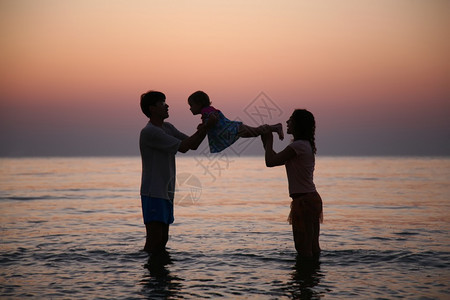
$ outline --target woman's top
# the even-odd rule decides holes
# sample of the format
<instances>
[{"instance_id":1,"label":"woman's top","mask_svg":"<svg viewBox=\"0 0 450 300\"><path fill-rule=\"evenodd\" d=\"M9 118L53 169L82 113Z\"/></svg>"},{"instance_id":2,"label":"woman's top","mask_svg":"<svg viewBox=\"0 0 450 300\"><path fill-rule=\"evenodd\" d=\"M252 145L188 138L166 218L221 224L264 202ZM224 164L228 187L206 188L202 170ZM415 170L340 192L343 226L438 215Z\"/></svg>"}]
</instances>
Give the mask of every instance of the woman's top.
<instances>
[{"instance_id":1,"label":"woman's top","mask_svg":"<svg viewBox=\"0 0 450 300\"><path fill-rule=\"evenodd\" d=\"M316 190L315 185L313 181L313 176L315 165L315 155L313 151L309 141L305 140L297 140L288 145L295 151L296 155L294 157L285 163L288 181L289 191L289 195L306 193L315 192Z\"/></svg>"}]
</instances>

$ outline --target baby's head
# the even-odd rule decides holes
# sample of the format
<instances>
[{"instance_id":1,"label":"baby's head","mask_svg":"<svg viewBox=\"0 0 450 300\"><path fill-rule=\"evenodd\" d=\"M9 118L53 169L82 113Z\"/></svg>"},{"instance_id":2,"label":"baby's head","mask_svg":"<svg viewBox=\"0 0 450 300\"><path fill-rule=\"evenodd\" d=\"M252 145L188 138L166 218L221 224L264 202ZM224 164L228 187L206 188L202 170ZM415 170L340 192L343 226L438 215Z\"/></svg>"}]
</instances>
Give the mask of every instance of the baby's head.
<instances>
[{"instance_id":1,"label":"baby's head","mask_svg":"<svg viewBox=\"0 0 450 300\"><path fill-rule=\"evenodd\" d=\"M197 91L195 92L189 96L188 101L189 106L190 104L190 109L193 114L200 114L202 108L212 105L208 95L205 92L201 91Z\"/></svg>"}]
</instances>

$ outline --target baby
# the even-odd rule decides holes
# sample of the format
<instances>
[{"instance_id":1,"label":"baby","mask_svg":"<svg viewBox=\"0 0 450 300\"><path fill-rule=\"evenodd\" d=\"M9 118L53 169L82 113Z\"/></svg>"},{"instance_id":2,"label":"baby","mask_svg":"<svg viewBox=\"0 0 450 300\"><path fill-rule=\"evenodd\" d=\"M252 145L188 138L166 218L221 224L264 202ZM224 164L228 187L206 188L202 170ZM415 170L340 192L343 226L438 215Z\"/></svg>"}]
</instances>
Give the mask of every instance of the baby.
<instances>
[{"instance_id":1,"label":"baby","mask_svg":"<svg viewBox=\"0 0 450 300\"><path fill-rule=\"evenodd\" d=\"M272 132L276 132L281 140L283 140L284 136L281 122L280 124L270 125L265 124L257 127L252 127L244 124L238 121L231 121L224 116L220 110L218 110L211 106L211 102L208 95L202 91L198 91L189 96L188 101L192 115L202 114L202 120L204 125L207 122L211 114L214 114L215 120L215 126L208 131L208 138L210 150L211 153L215 153L220 152L231 145L240 137L246 138L259 136L266 133Z\"/></svg>"}]
</instances>

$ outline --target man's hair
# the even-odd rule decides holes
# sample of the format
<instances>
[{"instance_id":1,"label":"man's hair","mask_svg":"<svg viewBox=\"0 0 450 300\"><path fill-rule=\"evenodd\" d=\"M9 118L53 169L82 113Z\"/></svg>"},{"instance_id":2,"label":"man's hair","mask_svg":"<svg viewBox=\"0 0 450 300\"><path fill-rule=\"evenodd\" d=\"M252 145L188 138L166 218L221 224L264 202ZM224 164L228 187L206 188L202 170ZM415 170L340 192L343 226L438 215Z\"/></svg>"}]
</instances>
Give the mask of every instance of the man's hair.
<instances>
[{"instance_id":1,"label":"man's hair","mask_svg":"<svg viewBox=\"0 0 450 300\"><path fill-rule=\"evenodd\" d=\"M191 101L198 104L203 108L211 105L211 102L209 97L205 92L201 91L197 91L195 92L189 96L188 101Z\"/></svg>"},{"instance_id":2,"label":"man's hair","mask_svg":"<svg viewBox=\"0 0 450 300\"><path fill-rule=\"evenodd\" d=\"M166 97L165 96L162 92L154 91L149 91L141 95L140 102L141 109L144 114L148 117L150 118L151 116L150 109L149 111L149 106L155 106L157 102L165 101Z\"/></svg>"}]
</instances>

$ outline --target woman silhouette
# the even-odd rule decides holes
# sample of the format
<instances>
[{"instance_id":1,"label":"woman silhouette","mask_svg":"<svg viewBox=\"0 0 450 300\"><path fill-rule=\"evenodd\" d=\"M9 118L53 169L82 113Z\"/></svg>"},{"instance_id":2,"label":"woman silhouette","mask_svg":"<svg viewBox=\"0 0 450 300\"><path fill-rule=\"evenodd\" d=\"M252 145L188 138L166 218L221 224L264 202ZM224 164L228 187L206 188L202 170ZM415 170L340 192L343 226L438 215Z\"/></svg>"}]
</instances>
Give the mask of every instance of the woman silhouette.
<instances>
[{"instance_id":1,"label":"woman silhouette","mask_svg":"<svg viewBox=\"0 0 450 300\"><path fill-rule=\"evenodd\" d=\"M293 135L293 141L285 149L278 153L273 150L273 137L272 133L262 135L262 139L265 151L265 161L267 167L271 167L285 165L287 174L289 190L289 194L292 199L290 215L288 219L292 227L295 247L299 255L306 258L318 258L321 250L319 244L320 224L323 218L322 213L322 201L313 181L313 176L315 165L315 155L316 151L315 140L315 120L312 113L304 109L296 109L287 122L287 133Z\"/></svg>"}]
</instances>

